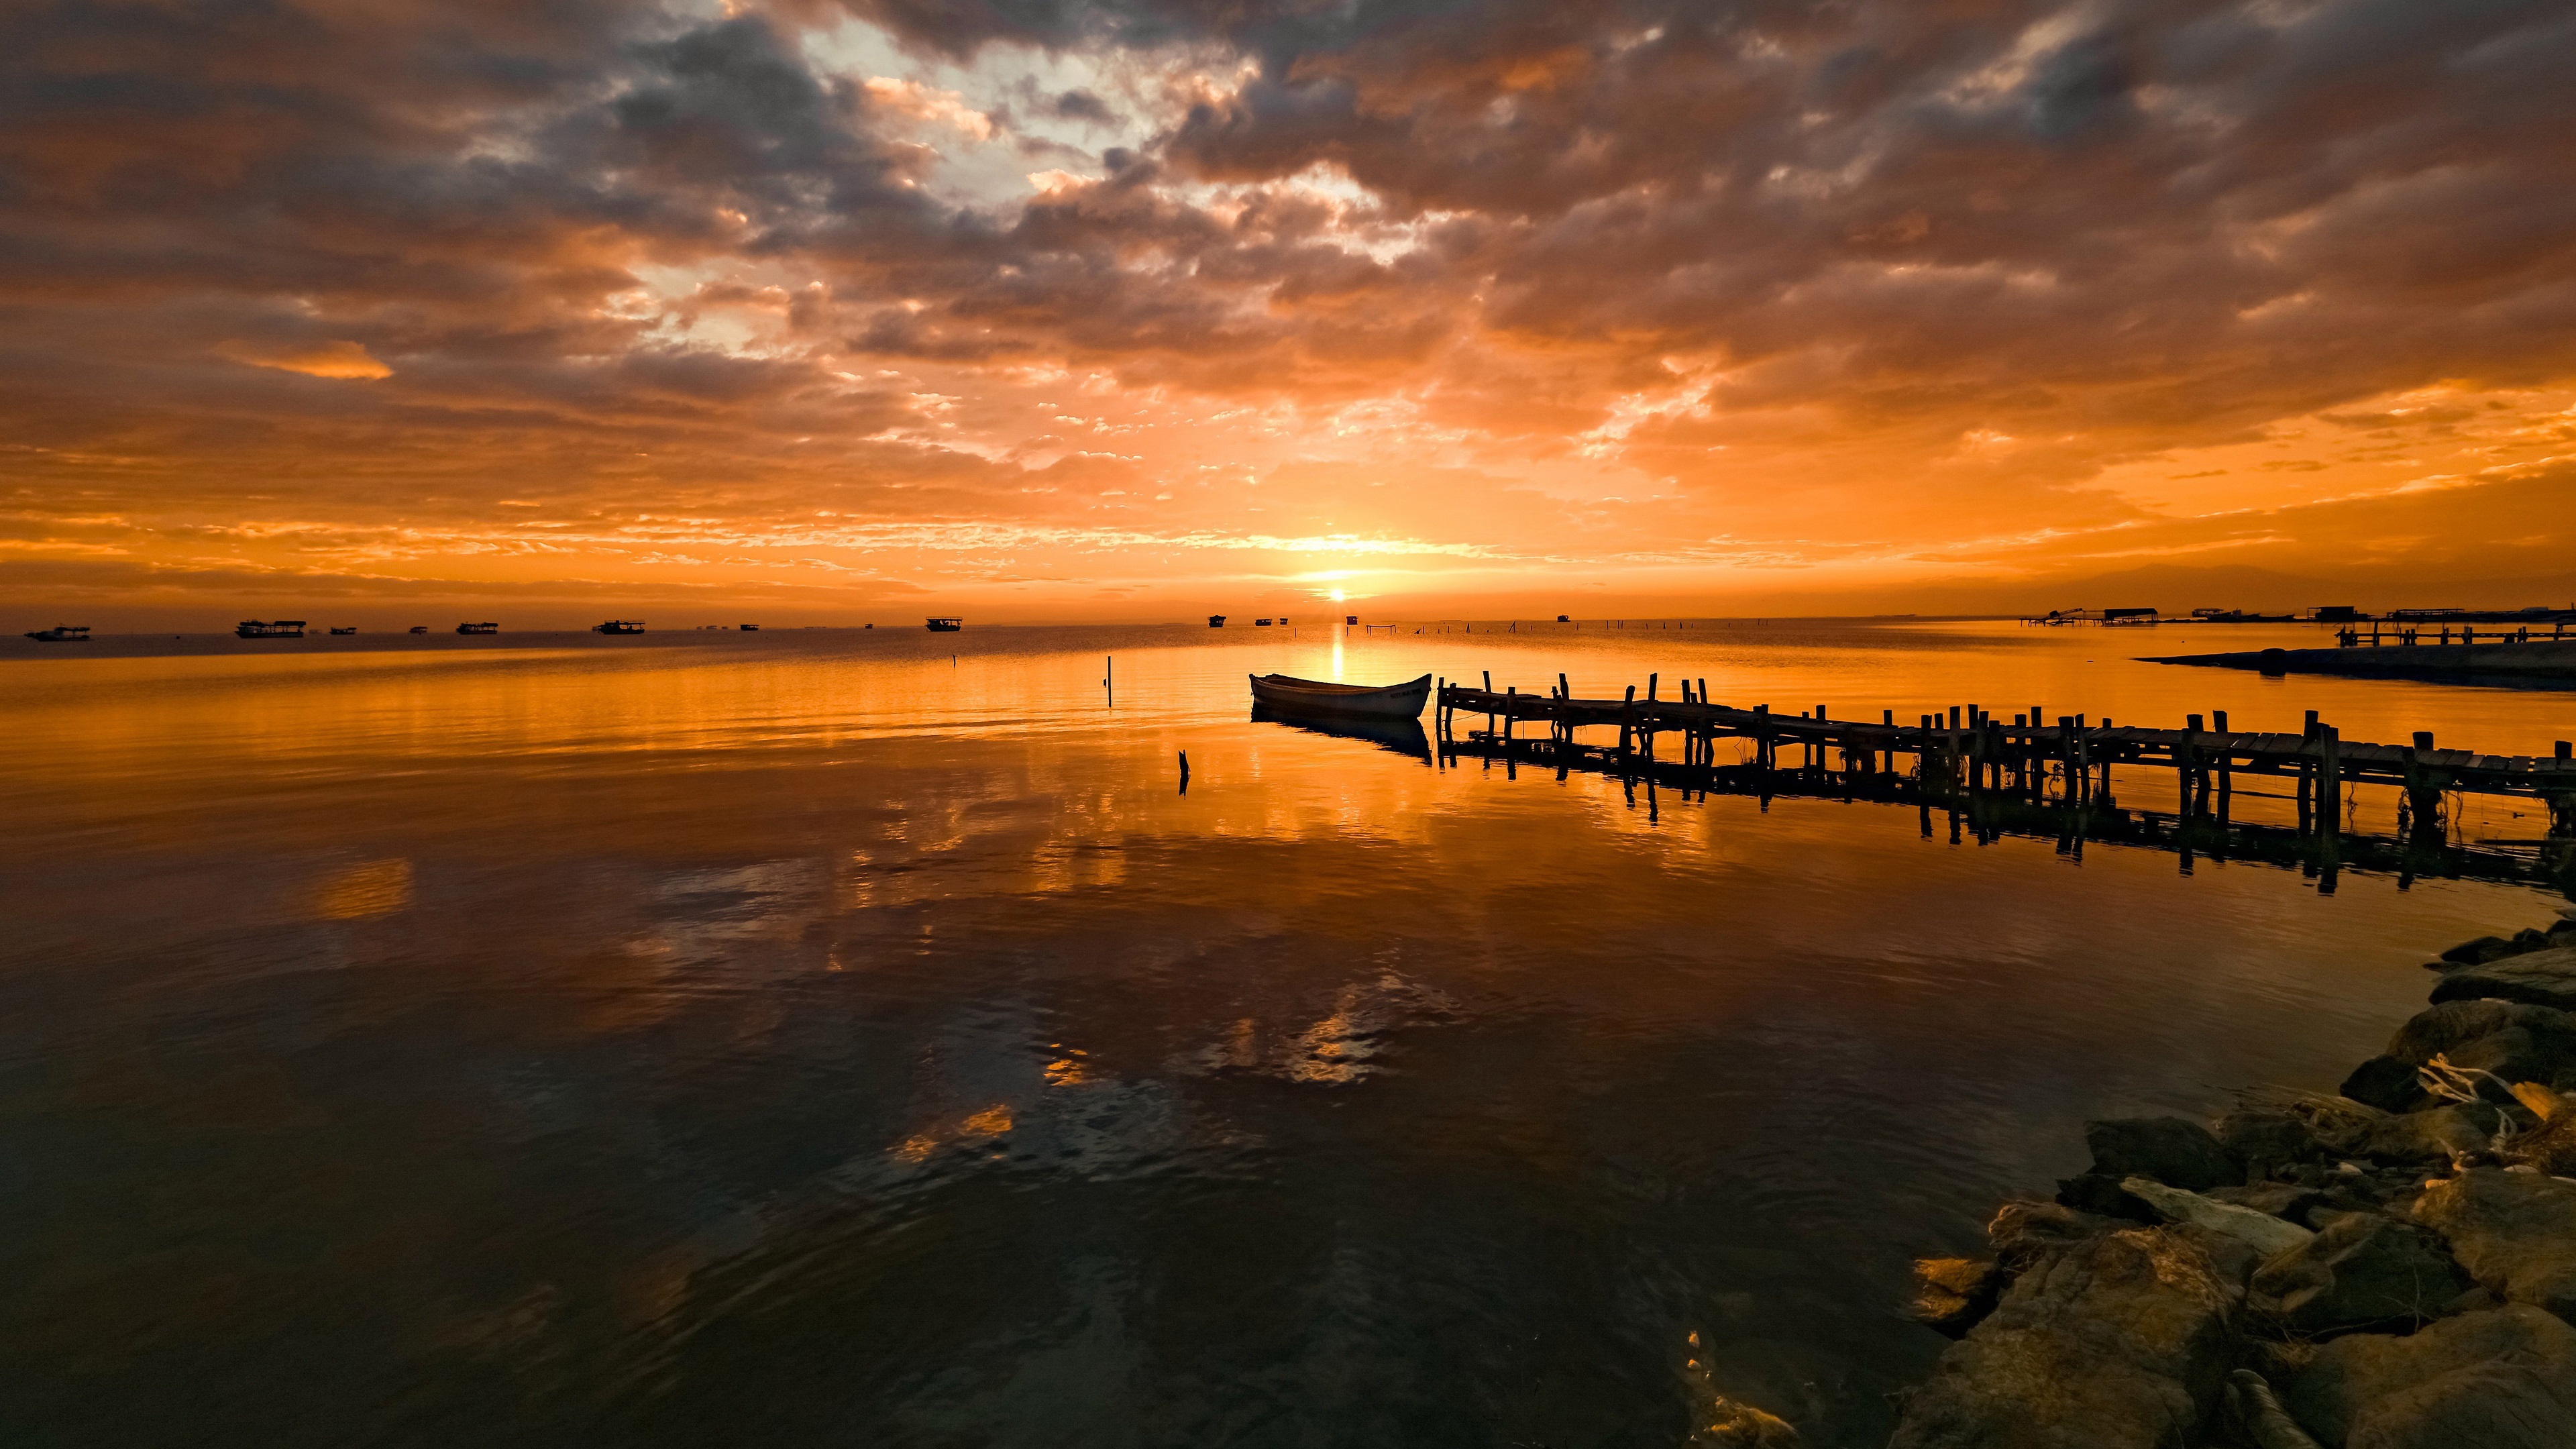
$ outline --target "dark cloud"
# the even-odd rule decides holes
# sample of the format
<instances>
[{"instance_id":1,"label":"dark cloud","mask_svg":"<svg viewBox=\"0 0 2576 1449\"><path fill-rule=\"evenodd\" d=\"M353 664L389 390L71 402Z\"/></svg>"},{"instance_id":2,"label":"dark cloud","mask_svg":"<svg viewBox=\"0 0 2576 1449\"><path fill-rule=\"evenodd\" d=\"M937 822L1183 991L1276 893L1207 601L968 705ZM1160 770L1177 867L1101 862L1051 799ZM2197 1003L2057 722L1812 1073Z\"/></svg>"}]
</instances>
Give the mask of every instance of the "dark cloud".
<instances>
[{"instance_id":1,"label":"dark cloud","mask_svg":"<svg viewBox=\"0 0 2576 1449\"><path fill-rule=\"evenodd\" d=\"M1059 93L1048 104L1048 112L1060 118L1104 125L1118 124L1121 119L1106 102L1088 90L1078 88Z\"/></svg>"},{"instance_id":2,"label":"dark cloud","mask_svg":"<svg viewBox=\"0 0 2576 1449\"><path fill-rule=\"evenodd\" d=\"M713 19L643 0L55 0L0 15L0 375L1 483L203 516L251 484L354 514L451 499L666 488L744 520L855 489L908 516L1044 514L983 460L1053 426L1002 421L1005 372L1090 372L1223 408L1268 396L1322 409L1393 397L1489 460L1599 458L1706 501L1739 489L1808 497L1845 520L1910 467L1947 466L1970 436L2008 440L1950 516L1962 528L2046 508L2108 525L2140 506L2080 492L2106 466L2441 380L2535 388L2576 373L2576 19L2537 3L1941 0L1937 3L1180 0L798 0ZM1002 46L1093 52L1118 97L1024 85L994 134L1067 169L1027 199L943 190L936 117L816 63L812 30L856 15L916 52L970 63ZM1010 133L1016 116L1123 129L1160 131L1095 158ZM991 435L973 463L941 450L971 418Z\"/></svg>"}]
</instances>

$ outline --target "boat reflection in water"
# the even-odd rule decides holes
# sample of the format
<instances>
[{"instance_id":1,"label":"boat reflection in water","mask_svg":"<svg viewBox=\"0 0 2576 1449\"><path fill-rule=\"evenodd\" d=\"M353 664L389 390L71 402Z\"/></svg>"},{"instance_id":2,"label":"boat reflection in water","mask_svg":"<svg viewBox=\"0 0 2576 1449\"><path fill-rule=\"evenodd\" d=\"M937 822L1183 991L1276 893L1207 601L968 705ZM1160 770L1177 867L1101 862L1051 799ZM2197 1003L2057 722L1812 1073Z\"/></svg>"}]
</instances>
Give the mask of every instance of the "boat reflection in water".
<instances>
[{"instance_id":1,"label":"boat reflection in water","mask_svg":"<svg viewBox=\"0 0 2576 1449\"><path fill-rule=\"evenodd\" d=\"M1433 764L1428 736L1419 719L1370 718L1365 716L1295 713L1256 703L1250 716L1254 722L1280 724L1311 733L1369 742L1382 748L1418 760L1426 766Z\"/></svg>"}]
</instances>

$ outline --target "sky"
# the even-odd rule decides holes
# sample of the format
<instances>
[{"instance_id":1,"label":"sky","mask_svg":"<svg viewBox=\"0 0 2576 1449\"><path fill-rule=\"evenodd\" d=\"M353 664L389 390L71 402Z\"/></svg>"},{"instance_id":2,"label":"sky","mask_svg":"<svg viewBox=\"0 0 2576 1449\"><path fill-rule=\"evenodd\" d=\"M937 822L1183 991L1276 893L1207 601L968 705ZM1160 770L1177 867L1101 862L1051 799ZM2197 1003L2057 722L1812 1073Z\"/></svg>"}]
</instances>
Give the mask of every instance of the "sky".
<instances>
[{"instance_id":1,"label":"sky","mask_svg":"<svg viewBox=\"0 0 2576 1449\"><path fill-rule=\"evenodd\" d=\"M1150 620L1325 608L1382 615L1888 610L2002 600L2099 607L2083 580L2163 579L2174 609L2333 586L2384 602L2526 604L2576 585L2576 9L2542 2L1846 0L1567 4L1560 0L676 0L19 0L0 19L0 601L35 625L98 618L170 627L287 611L388 624L462 608L561 625L650 608L661 618Z\"/></svg>"}]
</instances>

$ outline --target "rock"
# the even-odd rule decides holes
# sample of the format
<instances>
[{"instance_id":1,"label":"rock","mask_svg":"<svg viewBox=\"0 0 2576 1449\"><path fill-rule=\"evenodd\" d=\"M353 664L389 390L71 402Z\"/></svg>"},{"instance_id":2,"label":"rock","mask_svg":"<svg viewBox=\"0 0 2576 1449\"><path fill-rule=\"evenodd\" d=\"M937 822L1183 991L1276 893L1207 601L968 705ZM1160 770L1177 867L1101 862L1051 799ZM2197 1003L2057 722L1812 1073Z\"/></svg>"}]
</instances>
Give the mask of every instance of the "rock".
<instances>
[{"instance_id":1,"label":"rock","mask_svg":"<svg viewBox=\"0 0 2576 1449\"><path fill-rule=\"evenodd\" d=\"M2339 1095L2393 1113L2407 1112L2429 1100L2418 1077L2417 1065L2388 1054L2364 1060L2338 1087Z\"/></svg>"},{"instance_id":2,"label":"rock","mask_svg":"<svg viewBox=\"0 0 2576 1449\"><path fill-rule=\"evenodd\" d=\"M2429 1062L2438 1055L2457 1068L2489 1072L2506 1083L2536 1081L2555 1086L2576 1086L2576 1014L2547 1006L2492 999L2463 999L2443 1002L2415 1015L2395 1033L2379 1061L2393 1060L2411 1069ZM2394 1111L2410 1110L2424 1099L2398 1105L2345 1091L2345 1095ZM2489 1083L2489 1088L2500 1100L2504 1090Z\"/></svg>"},{"instance_id":3,"label":"rock","mask_svg":"<svg viewBox=\"0 0 2576 1449\"><path fill-rule=\"evenodd\" d=\"M2232 1160L2246 1164L2248 1181L2264 1176L2258 1169L2278 1169L2323 1158L2327 1153L2303 1118L2282 1110L2242 1109L2228 1113L2220 1121L2216 1135Z\"/></svg>"},{"instance_id":4,"label":"rock","mask_svg":"<svg viewBox=\"0 0 2576 1449\"><path fill-rule=\"evenodd\" d=\"M2528 1306L2512 1305L2438 1321L2409 1336L2351 1334L2323 1346L2282 1397L2291 1415L2327 1449L2562 1449L2576 1441L2576 1330Z\"/></svg>"},{"instance_id":5,"label":"rock","mask_svg":"<svg viewBox=\"0 0 2576 1449\"><path fill-rule=\"evenodd\" d=\"M2437 1317L2447 1318L2466 1313L2489 1310L2503 1306L2505 1300L2488 1288L2478 1284L2443 1305Z\"/></svg>"},{"instance_id":6,"label":"rock","mask_svg":"<svg viewBox=\"0 0 2576 1449\"><path fill-rule=\"evenodd\" d=\"M2455 1156L2486 1150L2504 1116L2494 1104L2483 1102L2454 1103L2430 1110L2396 1115L2383 1115L2353 1123L2341 1134L2341 1147L2356 1155L2393 1163L2446 1164Z\"/></svg>"},{"instance_id":7,"label":"rock","mask_svg":"<svg viewBox=\"0 0 2576 1449\"><path fill-rule=\"evenodd\" d=\"M2235 1205L2163 1185L2141 1177L2125 1178L2121 1185L2131 1195L2143 1201L2170 1222L2191 1223L2247 1244L2266 1258L2301 1248L2315 1236L2310 1230L2247 1207Z\"/></svg>"},{"instance_id":8,"label":"rock","mask_svg":"<svg viewBox=\"0 0 2576 1449\"><path fill-rule=\"evenodd\" d=\"M2326 1195L2319 1190L2294 1183L2262 1181L2239 1187L2213 1189L2207 1196L2219 1201L2253 1209L2301 1226L2314 1226L2307 1221L2310 1211L2329 1202Z\"/></svg>"},{"instance_id":9,"label":"rock","mask_svg":"<svg viewBox=\"0 0 2576 1449\"><path fill-rule=\"evenodd\" d=\"M2000 1268L2008 1275L2018 1275L2044 1259L2128 1225L2124 1222L2075 1210L2053 1202L2013 1201L2003 1204L1985 1231Z\"/></svg>"},{"instance_id":10,"label":"rock","mask_svg":"<svg viewBox=\"0 0 2576 1449\"><path fill-rule=\"evenodd\" d=\"M2430 996L2434 1002L2487 998L2528 1003L2568 1010L2576 1007L2576 946L2558 946L2461 968L2443 975Z\"/></svg>"},{"instance_id":11,"label":"rock","mask_svg":"<svg viewBox=\"0 0 2576 1449\"><path fill-rule=\"evenodd\" d=\"M2499 1150L2506 1162L2526 1164L2549 1176L2576 1176L2576 1094L2564 1094L2538 1083L2522 1082L2512 1089L2517 1100L2539 1120L2533 1129L2515 1136Z\"/></svg>"},{"instance_id":12,"label":"rock","mask_svg":"<svg viewBox=\"0 0 2576 1449\"><path fill-rule=\"evenodd\" d=\"M2387 1184L2375 1176L2360 1174L2339 1174L2337 1180L2332 1181L2319 1192L2321 1200L2312 1211L2307 1226L2320 1227L2319 1215L2330 1212L2335 1214L2376 1211L2384 1206L2392 1195Z\"/></svg>"},{"instance_id":13,"label":"rock","mask_svg":"<svg viewBox=\"0 0 2576 1449\"><path fill-rule=\"evenodd\" d=\"M2480 1167L2428 1186L2413 1208L2415 1219L2444 1235L2454 1256L2474 1279L2512 1302L2534 1304L2566 1319L2576 1320L2576 1183L2532 1172Z\"/></svg>"},{"instance_id":14,"label":"rock","mask_svg":"<svg viewBox=\"0 0 2576 1449\"><path fill-rule=\"evenodd\" d=\"M2459 944L2440 953L2439 960L2459 964L2473 964L2492 958L2488 952L2511 946L2508 938L2490 935Z\"/></svg>"},{"instance_id":15,"label":"rock","mask_svg":"<svg viewBox=\"0 0 2576 1449\"><path fill-rule=\"evenodd\" d=\"M2376 1213L2347 1213L2336 1217L2308 1240L2267 1260L2252 1277L2250 1303L2294 1334L2315 1337L2365 1330L2410 1331L2438 1316L2442 1307L2472 1286L2435 1233Z\"/></svg>"},{"instance_id":16,"label":"rock","mask_svg":"<svg viewBox=\"0 0 2576 1449\"><path fill-rule=\"evenodd\" d=\"M2005 1284L2007 1276L1996 1261L1960 1258L1917 1259L1914 1265L1916 1289L1912 1307L1916 1319L1954 1339L1962 1336L1993 1309Z\"/></svg>"},{"instance_id":17,"label":"rock","mask_svg":"<svg viewBox=\"0 0 2576 1449\"><path fill-rule=\"evenodd\" d=\"M2235 1292L2214 1274L2204 1254L2170 1230L2129 1228L2063 1251L2019 1277L1993 1314L1945 1352L1933 1374L1905 1403L1889 1449L2175 1449L2192 1442L2216 1399L2232 1354Z\"/></svg>"},{"instance_id":18,"label":"rock","mask_svg":"<svg viewBox=\"0 0 2576 1449\"><path fill-rule=\"evenodd\" d=\"M2527 928L2516 933L2511 939L2511 944L2517 953L2547 949L2554 944L2548 933L2536 928Z\"/></svg>"},{"instance_id":19,"label":"rock","mask_svg":"<svg viewBox=\"0 0 2576 1449\"><path fill-rule=\"evenodd\" d=\"M2192 1192L2243 1182L2243 1167L2207 1127L2180 1117L2100 1119L2085 1124L2086 1143L2093 1156L2093 1172L2116 1179L2139 1176Z\"/></svg>"},{"instance_id":20,"label":"rock","mask_svg":"<svg viewBox=\"0 0 2576 1449\"><path fill-rule=\"evenodd\" d=\"M2069 1208L2090 1215L2118 1218L2133 1222L2152 1222L2155 1218L2154 1211L2122 1189L2119 1179L2101 1172L2089 1172L2059 1181L2055 1201Z\"/></svg>"},{"instance_id":21,"label":"rock","mask_svg":"<svg viewBox=\"0 0 2576 1449\"><path fill-rule=\"evenodd\" d=\"M1730 1449L1796 1449L1803 1441L1792 1426L1766 1411L1721 1396L1714 1401L1709 1415L1711 1422L1691 1436L1689 1442L1694 1445L1726 1446Z\"/></svg>"},{"instance_id":22,"label":"rock","mask_svg":"<svg viewBox=\"0 0 2576 1449\"><path fill-rule=\"evenodd\" d=\"M2237 1369L2230 1374L2226 1397L2228 1415L2241 1437L2255 1449L2320 1449L2315 1440L2306 1433L2285 1410L2262 1375L2250 1369Z\"/></svg>"}]
</instances>

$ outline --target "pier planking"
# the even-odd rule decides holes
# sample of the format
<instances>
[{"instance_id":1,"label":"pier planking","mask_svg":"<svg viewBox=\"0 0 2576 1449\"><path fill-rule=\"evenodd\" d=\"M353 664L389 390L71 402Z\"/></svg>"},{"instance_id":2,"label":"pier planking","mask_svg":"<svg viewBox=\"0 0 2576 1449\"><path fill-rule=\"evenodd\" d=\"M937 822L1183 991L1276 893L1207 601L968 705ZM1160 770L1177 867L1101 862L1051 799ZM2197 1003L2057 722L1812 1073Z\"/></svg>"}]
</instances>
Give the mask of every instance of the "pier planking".
<instances>
[{"instance_id":1,"label":"pier planking","mask_svg":"<svg viewBox=\"0 0 2576 1449\"><path fill-rule=\"evenodd\" d=\"M2445 792L2514 796L2547 802L2553 836L2576 835L2576 761L2566 740L2549 756L2505 756L2434 746L2432 735L2421 732L2406 746L2347 741L2311 712L2302 734L2231 731L2223 713L2189 717L2181 730L2089 722L2081 714L2049 718L2038 705L2008 717L1961 704L1902 725L1890 709L1876 722L1832 719L1823 706L1793 715L1712 703L1704 680L1683 682L1680 699L1661 698L1658 675L1618 699L1574 699L1563 678L1544 696L1492 690L1489 674L1482 690L1443 682L1437 696L1436 733L1445 742L1455 740L1458 713L1485 715L1488 727L1468 739L1616 765L1655 761L1658 735L1679 736L1684 766L1714 766L1714 741L1733 737L1754 741L1757 768L1779 769L1783 748L1797 750L1800 768L1822 768L1838 752L1845 772L1897 774L1899 756L1910 757L1910 774L1932 788L2041 794L2051 782L2076 799L2107 793L2113 766L2173 769L2186 795L2216 788L2223 800L2241 776L2296 779L2301 818L2340 818L2345 786L2363 782L2404 788L2418 814L2432 813ZM1616 728L1617 746L1580 743L1574 731L1588 727ZM1520 722L1544 727L1544 735L1515 735Z\"/></svg>"}]
</instances>

